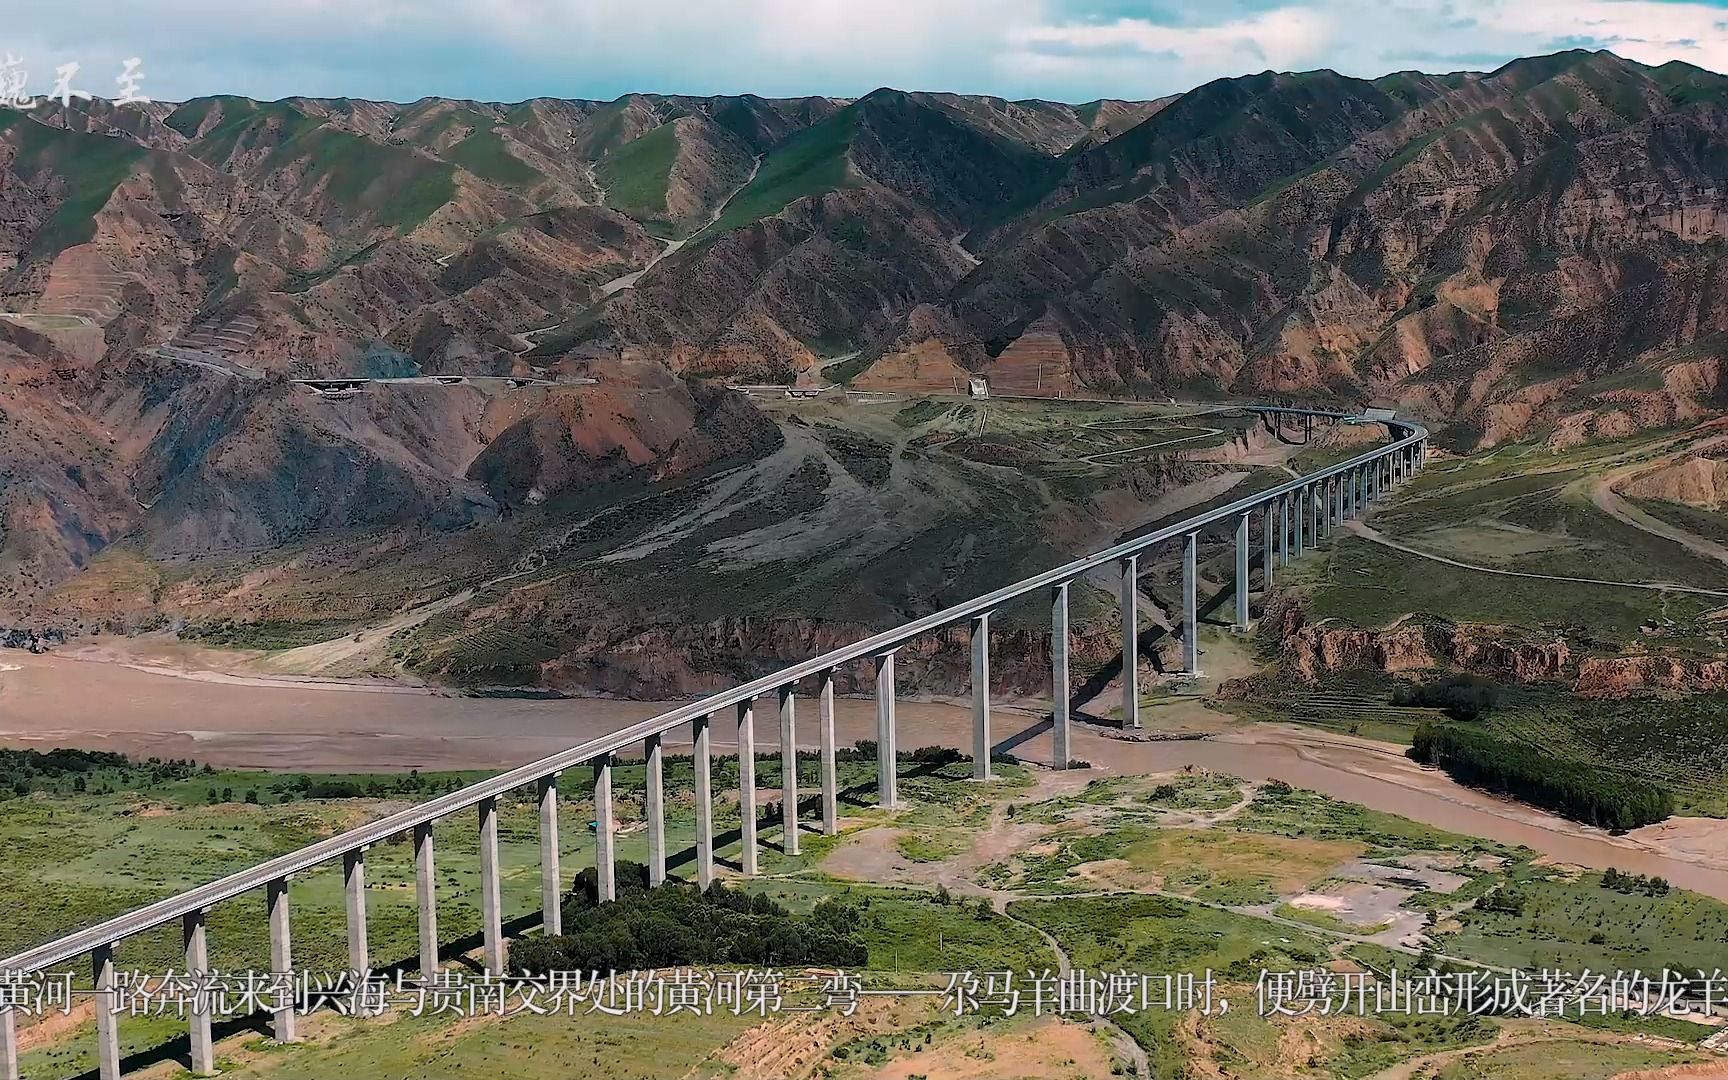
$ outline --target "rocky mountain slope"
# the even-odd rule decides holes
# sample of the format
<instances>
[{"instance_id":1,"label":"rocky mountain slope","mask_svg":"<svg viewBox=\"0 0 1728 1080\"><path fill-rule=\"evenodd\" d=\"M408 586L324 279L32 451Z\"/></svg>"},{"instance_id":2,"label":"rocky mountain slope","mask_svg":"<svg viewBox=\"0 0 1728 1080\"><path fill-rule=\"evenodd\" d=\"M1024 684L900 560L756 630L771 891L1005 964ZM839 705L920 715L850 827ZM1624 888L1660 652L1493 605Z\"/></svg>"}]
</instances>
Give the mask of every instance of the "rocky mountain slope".
<instances>
[{"instance_id":1,"label":"rocky mountain slope","mask_svg":"<svg viewBox=\"0 0 1728 1080\"><path fill-rule=\"evenodd\" d=\"M160 566L211 557L307 559L340 573L363 552L486 549L486 574L515 564L489 548L528 517L557 537L607 507L756 462L787 495L756 494L762 513L804 514L815 474L786 456L787 431L709 377L944 391L977 372L1000 394L1246 395L1396 404L1432 418L1455 448L1541 438L1557 446L1691 423L1727 409L1728 78L1680 64L1646 68L1609 54L1573 51L1517 61L1493 72L1351 78L1328 71L1223 78L1167 100L1076 105L882 89L855 99L631 94L612 102L201 98L184 103L0 112L0 309L27 317L0 321L0 579L20 612L49 595L94 618L122 592L156 615L198 611L198 589L165 605ZM411 382L353 397L321 397L291 380L336 377L514 379L486 384ZM1719 469L1643 480L1721 502ZM132 576L68 586L104 550ZM847 460L794 438L832 481ZM919 608L915 596L880 606L853 596L862 615ZM1027 499L1069 507L1060 477ZM858 498L876 514L906 503Z\"/></svg>"}]
</instances>

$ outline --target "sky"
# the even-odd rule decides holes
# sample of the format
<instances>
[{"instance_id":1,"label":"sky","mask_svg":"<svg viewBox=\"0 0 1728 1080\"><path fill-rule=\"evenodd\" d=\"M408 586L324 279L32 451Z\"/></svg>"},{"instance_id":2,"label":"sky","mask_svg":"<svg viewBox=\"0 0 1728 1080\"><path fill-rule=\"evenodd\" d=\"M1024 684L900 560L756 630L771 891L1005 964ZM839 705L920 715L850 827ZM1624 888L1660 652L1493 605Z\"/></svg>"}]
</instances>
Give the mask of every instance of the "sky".
<instances>
[{"instance_id":1,"label":"sky","mask_svg":"<svg viewBox=\"0 0 1728 1080\"><path fill-rule=\"evenodd\" d=\"M1102 97L1147 98L1178 92L1215 78L1260 71L1328 68L1359 77L1411 69L1433 72L1493 69L1511 58L1573 48L1604 48L1651 65L1675 59L1728 72L1728 0L1172 0L240 0L83 0L56 3L4 0L15 12L0 23L0 55L32 94L48 94L61 64L79 64L71 88L113 98L125 59L139 59L137 93L168 102L216 92L271 99L300 94L409 101L432 95L504 101L546 96L610 99L629 92L858 96L880 86L1079 101Z\"/></svg>"}]
</instances>

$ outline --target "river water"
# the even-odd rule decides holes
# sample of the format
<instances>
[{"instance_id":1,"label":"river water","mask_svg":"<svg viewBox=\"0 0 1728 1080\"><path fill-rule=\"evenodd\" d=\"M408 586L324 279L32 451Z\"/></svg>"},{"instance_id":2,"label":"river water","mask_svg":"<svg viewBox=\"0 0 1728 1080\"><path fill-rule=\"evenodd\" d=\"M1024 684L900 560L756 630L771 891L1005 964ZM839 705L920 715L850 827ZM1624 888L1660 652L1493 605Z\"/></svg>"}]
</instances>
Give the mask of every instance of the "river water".
<instances>
[{"instance_id":1,"label":"river water","mask_svg":"<svg viewBox=\"0 0 1728 1080\"><path fill-rule=\"evenodd\" d=\"M8 651L0 654L0 745L105 749L143 756L186 757L216 765L318 771L496 768L518 765L663 711L675 704L594 699L483 699L430 693L389 684L316 683L147 669L122 663ZM1289 724L1228 725L1206 740L1127 742L1081 725L1075 732L1074 755L1112 772L1149 772L1192 766L1259 780L1274 778L1449 830L1531 848L1559 862L1664 876L1675 884L1728 901L1728 823L1685 818L1620 838L1463 787L1404 758L1399 748ZM898 706L900 746L970 745L971 708L950 703L903 701ZM837 734L842 744L874 736L875 710L870 699L836 701ZM1032 711L1003 707L995 716L1000 739L1036 723ZM1041 734L1013 748L1029 761L1046 760L1050 739ZM758 745L764 752L778 749L778 723L758 723ZM799 745L815 746L814 715L804 715ZM730 748L728 724L717 725L716 747ZM667 737L672 750L687 744L687 733Z\"/></svg>"}]
</instances>

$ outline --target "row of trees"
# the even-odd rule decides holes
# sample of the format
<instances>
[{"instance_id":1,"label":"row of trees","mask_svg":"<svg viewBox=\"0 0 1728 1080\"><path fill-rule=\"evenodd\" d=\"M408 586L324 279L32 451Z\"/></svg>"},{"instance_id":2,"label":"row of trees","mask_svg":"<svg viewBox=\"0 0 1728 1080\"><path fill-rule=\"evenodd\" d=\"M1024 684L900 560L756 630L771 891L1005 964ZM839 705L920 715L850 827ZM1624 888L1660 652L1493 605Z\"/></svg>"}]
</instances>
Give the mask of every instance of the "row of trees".
<instances>
[{"instance_id":1,"label":"row of trees","mask_svg":"<svg viewBox=\"0 0 1728 1080\"><path fill-rule=\"evenodd\" d=\"M552 970L619 971L688 965L810 966L858 967L865 963L868 951L861 937L862 917L856 905L833 898L819 902L808 915L794 915L763 894L752 895L714 883L706 890L676 882L649 889L647 867L640 863L617 863L617 900L598 905L595 870L591 867L580 874L563 906L564 935L531 937L510 944L510 961L513 971L538 973Z\"/></svg>"},{"instance_id":2,"label":"row of trees","mask_svg":"<svg viewBox=\"0 0 1728 1080\"><path fill-rule=\"evenodd\" d=\"M1591 825L1621 832L1663 820L1675 812L1675 799L1669 790L1651 781L1607 773L1597 768L1556 759L1522 743L1456 725L1424 723L1417 729L1409 756L1422 763L1438 765L1459 782L1510 795Z\"/></svg>"},{"instance_id":3,"label":"row of trees","mask_svg":"<svg viewBox=\"0 0 1728 1080\"><path fill-rule=\"evenodd\" d=\"M200 772L210 773L210 766L200 767L190 759L152 757L140 762L117 753L64 748L45 751L26 749L0 749L0 797L9 794L22 797L34 790L63 789L68 778L73 791L87 790L88 778L101 773L124 786L150 787L160 783L188 778Z\"/></svg>"}]
</instances>

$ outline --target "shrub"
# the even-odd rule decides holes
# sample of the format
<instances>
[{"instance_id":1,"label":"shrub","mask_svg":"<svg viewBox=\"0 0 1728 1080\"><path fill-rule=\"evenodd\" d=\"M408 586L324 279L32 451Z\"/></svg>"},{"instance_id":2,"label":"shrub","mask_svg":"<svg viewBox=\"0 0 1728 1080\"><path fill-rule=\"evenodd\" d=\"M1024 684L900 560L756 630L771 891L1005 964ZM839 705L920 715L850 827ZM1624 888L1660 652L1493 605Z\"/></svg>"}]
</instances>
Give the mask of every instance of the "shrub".
<instances>
[{"instance_id":1,"label":"shrub","mask_svg":"<svg viewBox=\"0 0 1728 1080\"><path fill-rule=\"evenodd\" d=\"M1472 675L1457 675L1433 682L1398 686L1391 697L1393 705L1439 708L1449 717L1465 721L1477 719L1498 704L1500 692L1499 685Z\"/></svg>"},{"instance_id":2,"label":"shrub","mask_svg":"<svg viewBox=\"0 0 1728 1080\"><path fill-rule=\"evenodd\" d=\"M716 883L705 890L673 881L656 888L647 887L647 868L640 863L617 863L617 899L610 903L596 903L593 869L583 872L562 906L566 934L527 938L510 946L511 966L518 971L577 970L620 971L695 964L755 966L813 964L853 968L866 962L867 950L859 936L862 920L857 907L838 899L822 900L807 916L792 915L765 895L744 893Z\"/></svg>"}]
</instances>

